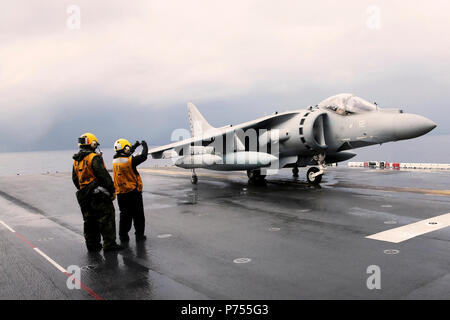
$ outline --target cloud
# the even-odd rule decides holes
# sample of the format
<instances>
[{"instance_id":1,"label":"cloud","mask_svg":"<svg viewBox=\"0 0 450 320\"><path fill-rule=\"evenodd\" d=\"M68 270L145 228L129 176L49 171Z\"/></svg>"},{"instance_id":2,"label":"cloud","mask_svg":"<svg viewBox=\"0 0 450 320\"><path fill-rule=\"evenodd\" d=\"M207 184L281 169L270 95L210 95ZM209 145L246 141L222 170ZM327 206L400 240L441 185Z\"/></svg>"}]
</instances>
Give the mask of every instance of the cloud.
<instances>
[{"instance_id":1,"label":"cloud","mask_svg":"<svg viewBox=\"0 0 450 320\"><path fill-rule=\"evenodd\" d=\"M228 101L229 110L242 110L242 101L257 103L244 106L257 116L266 108L263 97L273 104L277 99L296 107L317 103L322 99L341 91L368 94L367 99L381 99L388 103L416 105L415 109L432 100L428 113L438 114L448 101L450 50L447 39L450 35L450 23L446 14L450 6L447 1L411 1L406 7L403 1L379 1L380 30L367 28L368 8L373 1L319 2L282 1L152 1L86 1L41 1L37 2L15 1L4 5L0 15L0 126L13 132L25 144L32 144L48 134L69 108L81 108L88 103L96 102L89 108L106 112L115 105L140 109L144 112L165 112L192 100L201 104L201 108L213 108L218 101ZM74 4L81 8L81 30L70 30L66 27L67 7Z\"/></svg>"}]
</instances>

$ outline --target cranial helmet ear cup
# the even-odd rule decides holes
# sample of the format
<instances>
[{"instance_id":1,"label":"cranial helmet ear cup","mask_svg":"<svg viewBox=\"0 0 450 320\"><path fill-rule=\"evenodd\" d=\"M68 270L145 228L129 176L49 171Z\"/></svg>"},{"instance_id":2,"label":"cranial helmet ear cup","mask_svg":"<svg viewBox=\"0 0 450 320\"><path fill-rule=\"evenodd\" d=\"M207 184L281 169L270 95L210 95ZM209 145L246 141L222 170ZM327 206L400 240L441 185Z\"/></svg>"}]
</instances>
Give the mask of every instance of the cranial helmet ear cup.
<instances>
[{"instance_id":1,"label":"cranial helmet ear cup","mask_svg":"<svg viewBox=\"0 0 450 320\"><path fill-rule=\"evenodd\" d=\"M122 138L115 141L114 148L116 152L117 153L121 152L125 152L127 151L127 148L130 148L130 144L128 140ZM128 150L132 150L130 149L128 149Z\"/></svg>"}]
</instances>

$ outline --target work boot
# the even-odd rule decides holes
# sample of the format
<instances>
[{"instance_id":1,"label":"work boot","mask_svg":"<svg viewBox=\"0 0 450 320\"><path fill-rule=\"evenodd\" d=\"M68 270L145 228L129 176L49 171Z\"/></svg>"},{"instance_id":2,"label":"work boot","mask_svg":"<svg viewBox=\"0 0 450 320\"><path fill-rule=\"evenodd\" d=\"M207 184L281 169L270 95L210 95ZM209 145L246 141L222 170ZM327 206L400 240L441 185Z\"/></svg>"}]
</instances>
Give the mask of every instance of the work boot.
<instances>
[{"instance_id":1,"label":"work boot","mask_svg":"<svg viewBox=\"0 0 450 320\"><path fill-rule=\"evenodd\" d=\"M141 242L146 241L147 237L144 235L138 235L140 236L136 236L136 242Z\"/></svg>"},{"instance_id":2,"label":"work boot","mask_svg":"<svg viewBox=\"0 0 450 320\"><path fill-rule=\"evenodd\" d=\"M128 243L130 239L129 236L120 236L120 241L123 243Z\"/></svg>"},{"instance_id":3,"label":"work boot","mask_svg":"<svg viewBox=\"0 0 450 320\"><path fill-rule=\"evenodd\" d=\"M125 247L121 245L115 244L108 246L103 248L104 252L113 251L118 251L124 249Z\"/></svg>"},{"instance_id":4,"label":"work boot","mask_svg":"<svg viewBox=\"0 0 450 320\"><path fill-rule=\"evenodd\" d=\"M89 252L94 252L92 253L99 252L100 252L102 248L102 245L100 244L96 244L98 245L87 245L87 248Z\"/></svg>"}]
</instances>

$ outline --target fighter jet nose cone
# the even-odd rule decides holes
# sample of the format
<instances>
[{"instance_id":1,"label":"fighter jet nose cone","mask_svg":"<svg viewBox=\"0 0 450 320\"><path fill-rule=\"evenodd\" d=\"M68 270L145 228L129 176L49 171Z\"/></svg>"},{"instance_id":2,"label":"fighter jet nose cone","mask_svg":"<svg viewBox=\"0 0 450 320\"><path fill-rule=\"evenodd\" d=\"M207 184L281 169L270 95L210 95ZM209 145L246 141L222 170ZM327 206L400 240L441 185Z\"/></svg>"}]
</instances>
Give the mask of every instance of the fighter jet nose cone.
<instances>
[{"instance_id":1,"label":"fighter jet nose cone","mask_svg":"<svg viewBox=\"0 0 450 320\"><path fill-rule=\"evenodd\" d=\"M399 120L398 127L396 128L397 138L401 140L404 139L409 139L421 136L429 132L434 129L438 125L431 120L422 116L417 115L413 114L402 114Z\"/></svg>"},{"instance_id":2,"label":"fighter jet nose cone","mask_svg":"<svg viewBox=\"0 0 450 320\"><path fill-rule=\"evenodd\" d=\"M418 132L422 133L420 135L426 134L427 133L434 129L437 125L431 120L427 118L421 116L417 116L421 118L421 119L418 120L416 125Z\"/></svg>"},{"instance_id":3,"label":"fighter jet nose cone","mask_svg":"<svg viewBox=\"0 0 450 320\"><path fill-rule=\"evenodd\" d=\"M428 119L430 123L429 124L429 128L428 132L432 130L437 127L437 124L433 122L434 121Z\"/></svg>"}]
</instances>

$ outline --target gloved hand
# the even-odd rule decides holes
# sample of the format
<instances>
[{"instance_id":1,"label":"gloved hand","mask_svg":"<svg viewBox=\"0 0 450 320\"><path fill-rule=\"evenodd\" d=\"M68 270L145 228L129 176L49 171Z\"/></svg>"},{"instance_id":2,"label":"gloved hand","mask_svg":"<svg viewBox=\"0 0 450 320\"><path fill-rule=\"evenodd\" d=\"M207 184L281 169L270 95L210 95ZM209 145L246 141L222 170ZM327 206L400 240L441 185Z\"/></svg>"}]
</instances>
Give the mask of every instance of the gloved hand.
<instances>
[{"instance_id":1,"label":"gloved hand","mask_svg":"<svg viewBox=\"0 0 450 320\"><path fill-rule=\"evenodd\" d=\"M136 141L132 146L130 149L131 153L130 151L131 154L134 153L135 150L140 146L140 142L138 141Z\"/></svg>"},{"instance_id":2,"label":"gloved hand","mask_svg":"<svg viewBox=\"0 0 450 320\"><path fill-rule=\"evenodd\" d=\"M135 149L141 145L142 144L138 141L136 141L133 146Z\"/></svg>"}]
</instances>

